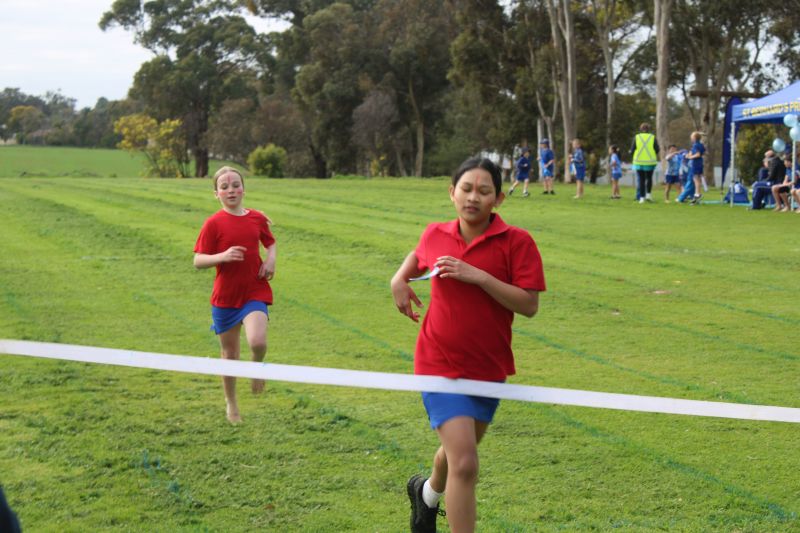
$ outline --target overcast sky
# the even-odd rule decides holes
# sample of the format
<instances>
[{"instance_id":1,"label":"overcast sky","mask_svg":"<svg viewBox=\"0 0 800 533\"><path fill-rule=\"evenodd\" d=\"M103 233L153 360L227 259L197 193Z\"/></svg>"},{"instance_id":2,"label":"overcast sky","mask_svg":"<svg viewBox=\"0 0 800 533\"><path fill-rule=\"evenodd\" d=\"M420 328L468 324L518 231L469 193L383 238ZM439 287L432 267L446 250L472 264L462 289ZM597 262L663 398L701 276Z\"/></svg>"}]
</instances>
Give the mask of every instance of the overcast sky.
<instances>
[{"instance_id":1,"label":"overcast sky","mask_svg":"<svg viewBox=\"0 0 800 533\"><path fill-rule=\"evenodd\" d=\"M103 13L109 9L114 0L0 0L0 33L4 50L0 62L0 90L10 87L17 88L29 95L42 96L48 91L60 91L64 96L77 99L76 108L93 107L99 97L105 97L111 100L124 98L140 65L152 57L149 52L133 43L133 34L117 27L104 32L97 25ZM255 24L260 32L277 23L256 19ZM278 22L279 27L286 25Z\"/></svg>"}]
</instances>

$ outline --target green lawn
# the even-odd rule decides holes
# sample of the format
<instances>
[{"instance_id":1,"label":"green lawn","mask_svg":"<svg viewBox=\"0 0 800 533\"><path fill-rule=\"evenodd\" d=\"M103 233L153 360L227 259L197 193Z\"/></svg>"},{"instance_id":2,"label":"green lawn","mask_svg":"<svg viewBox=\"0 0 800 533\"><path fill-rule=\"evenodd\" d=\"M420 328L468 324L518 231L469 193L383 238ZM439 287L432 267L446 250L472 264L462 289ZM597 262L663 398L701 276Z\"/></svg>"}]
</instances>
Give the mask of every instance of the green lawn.
<instances>
[{"instance_id":1,"label":"green lawn","mask_svg":"<svg viewBox=\"0 0 800 533\"><path fill-rule=\"evenodd\" d=\"M145 160L141 154L131 154L122 150L104 149L87 149L68 147L44 147L38 146L0 145L0 177L104 177L139 176L143 174ZM221 166L230 162L212 161L210 165L212 173Z\"/></svg>"},{"instance_id":2,"label":"green lawn","mask_svg":"<svg viewBox=\"0 0 800 533\"><path fill-rule=\"evenodd\" d=\"M437 443L417 394L269 382L266 395L254 398L242 380L240 398L244 423L233 428L225 421L222 388L218 378L1 355L0 360L0 480L26 531L407 531L406 479L415 472L426 472ZM636 205L628 189L622 201L611 202L606 188L589 187L584 201L571 200L572 187L560 186L555 197L511 197L500 209L505 220L531 231L543 255L548 285L535 319L516 318L513 337L518 370L514 383L671 397L800 407L800 353L797 349L797 275L800 216L709 205ZM505 401L481 448L481 480L478 490L480 532L581 530L800 531L800 478L797 474L797 425L576 408ZM0 180L0 337L213 357L219 352L210 325L208 299L214 273L191 268L192 248L203 219L219 208L207 180L28 178ZM279 363L410 373L417 326L395 311L388 281L427 223L453 217L444 179L270 180L250 178L245 203L272 216L279 250L268 360Z\"/></svg>"}]
</instances>

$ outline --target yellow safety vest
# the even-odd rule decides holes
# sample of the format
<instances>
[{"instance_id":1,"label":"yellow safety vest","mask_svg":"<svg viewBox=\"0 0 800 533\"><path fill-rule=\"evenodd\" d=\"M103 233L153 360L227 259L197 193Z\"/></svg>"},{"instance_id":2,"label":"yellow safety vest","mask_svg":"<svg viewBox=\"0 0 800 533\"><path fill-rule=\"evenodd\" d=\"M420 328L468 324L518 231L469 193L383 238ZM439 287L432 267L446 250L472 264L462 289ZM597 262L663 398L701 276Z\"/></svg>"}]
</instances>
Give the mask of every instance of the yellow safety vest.
<instances>
[{"instance_id":1,"label":"yellow safety vest","mask_svg":"<svg viewBox=\"0 0 800 533\"><path fill-rule=\"evenodd\" d=\"M633 164L640 165L656 165L658 162L657 156L655 152L655 136L650 133L638 133L635 138L635 151L633 159Z\"/></svg>"}]
</instances>

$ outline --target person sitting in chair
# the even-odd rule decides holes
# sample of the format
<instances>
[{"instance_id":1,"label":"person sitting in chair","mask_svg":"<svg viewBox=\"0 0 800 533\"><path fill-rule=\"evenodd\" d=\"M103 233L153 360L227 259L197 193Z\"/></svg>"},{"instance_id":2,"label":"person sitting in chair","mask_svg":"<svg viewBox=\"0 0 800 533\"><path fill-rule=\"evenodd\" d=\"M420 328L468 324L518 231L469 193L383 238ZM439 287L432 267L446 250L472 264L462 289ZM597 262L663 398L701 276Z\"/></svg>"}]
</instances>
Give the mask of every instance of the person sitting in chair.
<instances>
[{"instance_id":1,"label":"person sitting in chair","mask_svg":"<svg viewBox=\"0 0 800 533\"><path fill-rule=\"evenodd\" d=\"M772 195L775 201L774 211L788 212L791 208L789 194L793 186L793 183L797 182L797 174L792 172L792 160L791 156L785 156L783 161L785 172L783 181L772 186Z\"/></svg>"}]
</instances>

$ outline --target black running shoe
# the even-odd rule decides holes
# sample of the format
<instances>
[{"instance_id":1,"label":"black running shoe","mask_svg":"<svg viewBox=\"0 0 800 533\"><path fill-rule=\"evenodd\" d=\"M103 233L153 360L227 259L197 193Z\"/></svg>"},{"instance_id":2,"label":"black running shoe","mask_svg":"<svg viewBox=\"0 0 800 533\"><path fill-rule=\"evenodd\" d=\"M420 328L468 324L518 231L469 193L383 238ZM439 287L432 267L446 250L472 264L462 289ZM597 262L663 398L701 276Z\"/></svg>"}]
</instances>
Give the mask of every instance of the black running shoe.
<instances>
[{"instance_id":1,"label":"black running shoe","mask_svg":"<svg viewBox=\"0 0 800 533\"><path fill-rule=\"evenodd\" d=\"M436 533L436 520L439 513L439 506L432 508L428 507L425 503L422 496L423 486L427 479L418 474L411 477L407 484L407 491L411 506L411 514L410 521L411 533Z\"/></svg>"}]
</instances>

